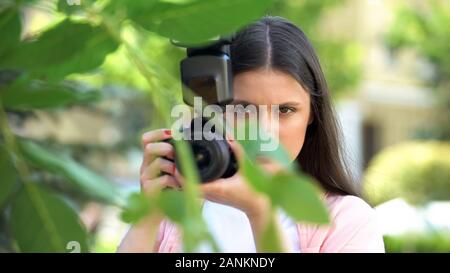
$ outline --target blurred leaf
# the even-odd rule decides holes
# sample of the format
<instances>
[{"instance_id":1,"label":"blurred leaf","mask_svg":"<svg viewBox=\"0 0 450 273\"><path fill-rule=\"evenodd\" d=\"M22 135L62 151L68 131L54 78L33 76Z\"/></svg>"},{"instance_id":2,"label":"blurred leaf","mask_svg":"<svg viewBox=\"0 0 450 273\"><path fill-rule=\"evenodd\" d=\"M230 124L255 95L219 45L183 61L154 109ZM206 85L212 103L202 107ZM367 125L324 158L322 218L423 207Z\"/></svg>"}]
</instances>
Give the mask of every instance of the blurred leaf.
<instances>
[{"instance_id":1,"label":"blurred leaf","mask_svg":"<svg viewBox=\"0 0 450 273\"><path fill-rule=\"evenodd\" d=\"M414 205L423 205L430 201L436 200L446 201L450 200L450 142L428 141L411 141L390 146L385 148L376 155L371 161L366 171L363 182L365 195L372 205L377 205L388 201L395 198L401 198Z\"/></svg>"},{"instance_id":2,"label":"blurred leaf","mask_svg":"<svg viewBox=\"0 0 450 273\"><path fill-rule=\"evenodd\" d=\"M274 218L272 217L266 227L261 236L259 250L258 248L258 252L266 252L279 253L283 252L282 245L282 243L280 239L280 232L277 228Z\"/></svg>"},{"instance_id":3,"label":"blurred leaf","mask_svg":"<svg viewBox=\"0 0 450 273\"><path fill-rule=\"evenodd\" d=\"M256 164L252 163L247 157L241 164L241 172L248 182L252 185L254 189L269 196L273 204L282 208L288 214L298 221L302 221L318 223L328 223L328 213L323 203L318 197L320 193L319 189L314 186L312 181L305 176L288 171L281 171L274 175L269 174Z\"/></svg>"},{"instance_id":4,"label":"blurred leaf","mask_svg":"<svg viewBox=\"0 0 450 273\"><path fill-rule=\"evenodd\" d=\"M79 85L73 82L64 81L57 83L52 83L35 80L18 80L13 83L0 89L0 97L2 100L4 107L8 109L16 109L25 110L47 108L58 107L62 107L73 104L92 103L90 102L98 101L101 97L101 93L97 91L87 91Z\"/></svg>"},{"instance_id":5,"label":"blurred leaf","mask_svg":"<svg viewBox=\"0 0 450 273\"><path fill-rule=\"evenodd\" d=\"M2 37L2 41L0 44L0 60L6 58L6 54L7 54L20 42L21 28L21 23L19 14L16 8L11 8L0 11L0 37Z\"/></svg>"},{"instance_id":6,"label":"blurred leaf","mask_svg":"<svg viewBox=\"0 0 450 273\"><path fill-rule=\"evenodd\" d=\"M323 203L318 197L320 192L318 188L314 186L313 181L305 176L291 173L279 172L272 177L271 189L269 190L269 194L275 204L279 206L297 221L303 221L321 224L329 223L328 213Z\"/></svg>"},{"instance_id":7,"label":"blurred leaf","mask_svg":"<svg viewBox=\"0 0 450 273\"><path fill-rule=\"evenodd\" d=\"M124 201L122 192L111 182L76 162L72 159L57 152L46 149L30 141L23 140L18 143L26 161L30 164L52 173L60 175L68 179L75 186L88 195L108 203L118 205L123 205Z\"/></svg>"},{"instance_id":8,"label":"blurred leaf","mask_svg":"<svg viewBox=\"0 0 450 273\"><path fill-rule=\"evenodd\" d=\"M170 189L159 192L153 199L147 195L140 192L130 194L125 207L122 213L121 218L128 223L135 223L152 212L156 208L161 211L173 221L182 225L186 219L186 212L185 195L183 192Z\"/></svg>"},{"instance_id":9,"label":"blurred leaf","mask_svg":"<svg viewBox=\"0 0 450 273\"><path fill-rule=\"evenodd\" d=\"M80 5L75 4L76 3L75 1L77 0L58 0L57 5L57 9L58 11L66 14L69 15L75 14L83 11L83 9L82 5L86 5L88 1L84 0L80 0ZM73 3L73 4L69 4L69 3Z\"/></svg>"},{"instance_id":10,"label":"blurred leaf","mask_svg":"<svg viewBox=\"0 0 450 273\"><path fill-rule=\"evenodd\" d=\"M253 187L256 190L262 193L267 193L269 189L270 185L270 179L264 171L257 165L250 161L250 160L247 156L240 165L240 171L242 174Z\"/></svg>"},{"instance_id":11,"label":"blurred leaf","mask_svg":"<svg viewBox=\"0 0 450 273\"><path fill-rule=\"evenodd\" d=\"M237 125L236 132L233 134L237 135L236 139L237 139L245 151L250 160L255 161L259 157L266 157L271 159L280 164L287 169L293 169L294 166L290 163L290 159L288 154L283 146L280 141L277 143L273 137L268 134L263 130L258 128L259 124L253 127L248 121L243 124ZM256 139L255 137L251 137L250 130L257 130ZM241 129L245 134L244 139L240 139L239 132Z\"/></svg>"},{"instance_id":12,"label":"blurred leaf","mask_svg":"<svg viewBox=\"0 0 450 273\"><path fill-rule=\"evenodd\" d=\"M76 22L66 19L52 28L46 31L33 42L21 43L14 52L3 59L0 59L0 67L9 68L22 69L30 72L32 76L40 77L46 79L56 80L72 73L79 73L89 71L101 65L107 55L117 49L118 44L102 27L93 26L87 23Z\"/></svg>"},{"instance_id":13,"label":"blurred leaf","mask_svg":"<svg viewBox=\"0 0 450 273\"><path fill-rule=\"evenodd\" d=\"M127 223L135 223L150 213L152 205L148 196L139 192L140 193L134 193L129 195L125 206L123 212L122 210L121 216L122 220Z\"/></svg>"},{"instance_id":14,"label":"blurred leaf","mask_svg":"<svg viewBox=\"0 0 450 273\"><path fill-rule=\"evenodd\" d=\"M271 6L273 0L210 0L208 1L198 0L185 3L170 3L161 1L157 2L153 1L138 1L126 2L129 17L147 29L155 32L165 37L174 39L182 43L191 44L196 44L203 43L208 40L222 34L229 34L235 31L239 28L263 15L266 10Z\"/></svg>"},{"instance_id":15,"label":"blurred leaf","mask_svg":"<svg viewBox=\"0 0 450 273\"><path fill-rule=\"evenodd\" d=\"M186 199L185 201L186 196L182 193L184 192L168 189L170 190L165 190L160 193L158 197L158 206L164 213L166 215L173 221L178 223L182 223L186 218Z\"/></svg>"},{"instance_id":16,"label":"blurred leaf","mask_svg":"<svg viewBox=\"0 0 450 273\"><path fill-rule=\"evenodd\" d=\"M22 252L67 252L68 243L73 241L79 244L81 252L88 252L87 236L84 228L80 222L75 211L71 208L57 196L37 187L33 187L35 190L31 193L24 188L20 191L13 202L10 223L13 236ZM40 217L45 214L47 217Z\"/></svg>"},{"instance_id":17,"label":"blurred leaf","mask_svg":"<svg viewBox=\"0 0 450 273\"><path fill-rule=\"evenodd\" d=\"M313 183L310 179L296 171L287 153L280 142L273 150L265 151L261 151L262 139L265 139L264 143L269 143L268 139L272 139L262 130L258 130L258 135L256 139L252 140L246 135L245 140L239 140L239 142L245 150L246 156L240 163L241 172L248 182L252 185L254 189L267 195L271 198L273 204L282 208L291 216L298 221L303 221L319 223L328 223L328 214L323 204L318 197L320 191L314 187ZM271 159L285 167L284 170L274 175L268 173L255 163L260 155ZM246 132L252 128L247 121L245 127Z\"/></svg>"},{"instance_id":18,"label":"blurred leaf","mask_svg":"<svg viewBox=\"0 0 450 273\"><path fill-rule=\"evenodd\" d=\"M0 175L1 173L0 182L0 209L2 209L6 201L12 192L17 181L17 174L13 163L7 152L1 144L0 147Z\"/></svg>"}]
</instances>

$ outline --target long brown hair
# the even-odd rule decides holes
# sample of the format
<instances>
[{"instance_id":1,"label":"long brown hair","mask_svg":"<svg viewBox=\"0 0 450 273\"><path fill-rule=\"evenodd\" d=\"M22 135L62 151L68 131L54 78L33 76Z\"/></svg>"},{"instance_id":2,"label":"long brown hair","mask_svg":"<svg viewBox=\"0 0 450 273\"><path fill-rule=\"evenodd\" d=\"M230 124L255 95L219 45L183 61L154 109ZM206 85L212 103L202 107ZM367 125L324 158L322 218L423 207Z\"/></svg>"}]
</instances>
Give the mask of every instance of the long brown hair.
<instances>
[{"instance_id":1,"label":"long brown hair","mask_svg":"<svg viewBox=\"0 0 450 273\"><path fill-rule=\"evenodd\" d=\"M287 73L293 77L309 92L311 99L311 106L313 117L313 121L307 128L304 145L296 160L302 170L316 179L326 191L339 194L360 196L360 192L353 181L343 155L341 131L333 109L327 84L316 53L306 36L296 25L281 17L273 16L266 16L248 25L235 34L231 47L231 56L233 71L235 75L246 71L258 69L265 67L275 69Z\"/></svg>"}]
</instances>

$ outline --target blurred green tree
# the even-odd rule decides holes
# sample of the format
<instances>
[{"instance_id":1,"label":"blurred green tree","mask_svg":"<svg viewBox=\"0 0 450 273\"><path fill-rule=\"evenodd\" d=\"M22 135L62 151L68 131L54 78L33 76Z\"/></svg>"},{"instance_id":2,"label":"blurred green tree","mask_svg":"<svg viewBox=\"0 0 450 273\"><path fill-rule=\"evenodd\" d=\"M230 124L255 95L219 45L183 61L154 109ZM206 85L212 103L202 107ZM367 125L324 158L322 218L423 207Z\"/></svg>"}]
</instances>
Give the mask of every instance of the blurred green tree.
<instances>
[{"instance_id":1,"label":"blurred green tree","mask_svg":"<svg viewBox=\"0 0 450 273\"><path fill-rule=\"evenodd\" d=\"M313 1L297 0L277 0L271 9L271 13L285 17L300 27L306 34L316 49L318 54L333 98L338 99L346 95L351 94L352 88L356 87L362 77L362 47L358 42L340 37L331 37L321 29L321 25L328 11L345 4L346 1L334 0Z\"/></svg>"},{"instance_id":2,"label":"blurred green tree","mask_svg":"<svg viewBox=\"0 0 450 273\"><path fill-rule=\"evenodd\" d=\"M434 0L415 3L402 3L397 9L394 21L386 37L387 44L395 51L407 48L414 50L417 54L431 63L434 69L434 74L433 78L429 79L429 84L433 87L434 91L432 95L435 99L437 107L436 115L429 128L425 128L419 133L419 137L424 138L431 138L443 140L450 140L450 27L450 5L449 1Z\"/></svg>"},{"instance_id":3,"label":"blurred green tree","mask_svg":"<svg viewBox=\"0 0 450 273\"><path fill-rule=\"evenodd\" d=\"M9 0L0 2L0 37L6 37L0 45L0 170L1 176L0 191L1 243L6 242L1 248L11 251L23 251L65 252L76 249L85 252L90 251L90 240L73 207L71 196L60 192L47 183L48 177L56 177L79 191L90 200L97 200L123 208L123 221L134 222L149 213L162 213L179 224L187 236L183 236L186 251L192 251L196 245L205 241L215 245L203 222L198 198L197 175L189 148L183 141L175 144L187 182L182 192L163 192L152 199L144 198L139 192L128 195L106 178L94 172L64 152L64 145L53 142L52 147L18 134L14 129L12 115L16 114L25 115L37 110L66 109L71 105L94 104L102 100L104 92L101 82L102 77L92 77L91 72L97 69L118 82L125 80L140 84L149 99L158 120L166 126L170 125L170 108L179 96L178 78L173 71L175 62L165 60L173 67L165 67L160 63L162 52L156 44L161 43L167 51L170 38L189 44L196 45L216 36L229 33L263 15L272 4L272 0L216 0L166 1L152 0L131 1L85 0L74 6L72 1L57 0ZM240 163L247 181L257 190L269 196L274 206L281 206L298 221L324 223L328 221L327 211L318 197L318 189L310 178L295 170L288 169L283 175L265 175L249 158ZM54 15L54 21L36 33L23 33L26 14L33 9L45 9ZM125 77L117 79L119 69L111 67L118 63L111 62L109 68L105 59L116 51L126 56L127 73L133 74L132 79ZM280 251L279 241L268 227L264 251ZM286 160L285 154L280 151L274 154L275 158ZM254 144L243 146L250 154ZM308 198L293 198L295 193ZM124 61L123 56L117 55L119 60Z\"/></svg>"}]
</instances>

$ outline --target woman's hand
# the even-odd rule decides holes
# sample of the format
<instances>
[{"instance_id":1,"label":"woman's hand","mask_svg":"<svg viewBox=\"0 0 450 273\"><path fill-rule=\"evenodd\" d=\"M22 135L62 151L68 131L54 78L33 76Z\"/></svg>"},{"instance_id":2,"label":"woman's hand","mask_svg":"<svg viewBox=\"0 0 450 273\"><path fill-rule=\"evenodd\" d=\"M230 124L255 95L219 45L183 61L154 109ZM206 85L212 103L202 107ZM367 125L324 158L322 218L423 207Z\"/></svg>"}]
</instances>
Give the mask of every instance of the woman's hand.
<instances>
[{"instance_id":1,"label":"woman's hand","mask_svg":"<svg viewBox=\"0 0 450 273\"><path fill-rule=\"evenodd\" d=\"M140 177L141 191L150 195L165 188L170 188L179 189L181 186L174 176L175 168L175 163L167 159L173 160L174 156L174 147L169 143L161 141L171 138L171 131L167 129L158 129L147 132L142 136L142 143L144 151L144 155L140 170Z\"/></svg>"},{"instance_id":2,"label":"woman's hand","mask_svg":"<svg viewBox=\"0 0 450 273\"><path fill-rule=\"evenodd\" d=\"M143 160L140 170L140 178L141 190L151 198L152 195L165 188L180 188L180 184L173 176L175 170L175 166L173 162L164 158L174 159L174 150L171 144L166 142L160 142L171 137L171 131L166 129L159 129L147 132L142 137L142 145L144 152ZM151 252L156 251L155 244L160 224L164 217L159 213L152 213L131 227L123 239L117 250L119 252Z\"/></svg>"}]
</instances>

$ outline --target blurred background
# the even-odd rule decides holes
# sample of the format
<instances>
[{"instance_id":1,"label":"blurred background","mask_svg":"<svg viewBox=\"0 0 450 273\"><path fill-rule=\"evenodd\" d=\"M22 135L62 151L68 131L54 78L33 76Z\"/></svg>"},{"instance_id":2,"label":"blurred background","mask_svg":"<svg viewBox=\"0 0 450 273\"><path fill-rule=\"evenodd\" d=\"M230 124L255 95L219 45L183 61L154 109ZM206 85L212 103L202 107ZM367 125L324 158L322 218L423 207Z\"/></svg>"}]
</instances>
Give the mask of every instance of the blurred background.
<instances>
[{"instance_id":1,"label":"blurred background","mask_svg":"<svg viewBox=\"0 0 450 273\"><path fill-rule=\"evenodd\" d=\"M161 123L154 106L155 96L172 96L176 102L181 100L181 89L178 79L179 62L185 55L185 51L172 45L162 32L157 35L148 29L125 24L120 33L128 43L108 42L102 35L86 42L77 42L85 31L77 28L59 33L46 33L49 43L38 49L28 48L27 55L10 58L13 49L21 46L13 44L15 39L32 41L36 35L61 22L68 16L76 20L87 17L94 23L97 19L96 11L107 12L111 19L121 17L120 8L105 1L63 1L51 0L19 1L6 0L0 2L0 96L5 108L3 122L7 120L28 165L28 176L56 192L81 219L81 225L89 235L88 243L92 252L114 252L128 225L121 219L115 190L124 193L139 190L139 169L142 157L140 138L143 132L159 127ZM422 1L414 0L275 0L263 13L286 17L300 27L311 40L319 54L343 128L347 155L355 178L362 184L366 200L376 208L388 252L450 252L450 2L443 0ZM17 226L33 224L33 218L14 219L11 226L8 219L26 210L8 195L16 189L10 171L13 161L9 162L2 149L0 208L0 252L19 251L14 238L24 233ZM32 71L25 80L14 86L14 95L10 82L20 74L14 65L21 63ZM149 83L139 64L145 65L158 76ZM70 47L79 48L80 53L66 56L63 51ZM12 14L21 14L18 20L7 20ZM8 131L4 127L1 133L7 142ZM60 98L53 95L56 90L64 91ZM60 74L64 82L49 77ZM45 90L39 96L29 90ZM12 30L19 25L20 37ZM140 49L133 54L126 47ZM140 54L146 62L135 61ZM163 1L176 4L190 1ZM51 64L44 70L40 63ZM87 57L90 63L79 61ZM88 29L92 36L96 29Z\"/></svg>"}]
</instances>

